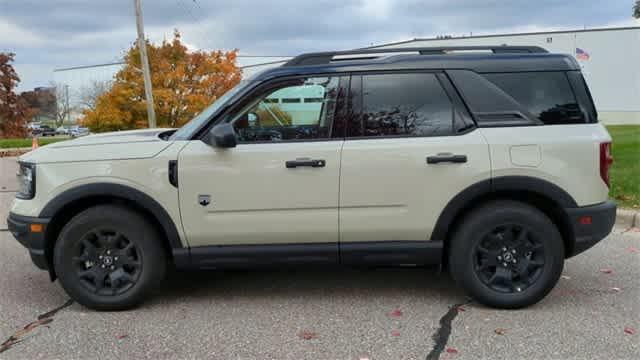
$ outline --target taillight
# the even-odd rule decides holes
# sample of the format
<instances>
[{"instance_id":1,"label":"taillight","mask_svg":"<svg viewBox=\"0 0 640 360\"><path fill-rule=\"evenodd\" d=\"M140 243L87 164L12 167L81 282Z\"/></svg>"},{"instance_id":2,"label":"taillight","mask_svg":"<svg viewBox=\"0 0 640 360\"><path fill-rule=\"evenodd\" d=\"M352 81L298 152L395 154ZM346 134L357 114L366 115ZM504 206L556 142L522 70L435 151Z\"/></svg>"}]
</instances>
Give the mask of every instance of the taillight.
<instances>
[{"instance_id":1,"label":"taillight","mask_svg":"<svg viewBox=\"0 0 640 360\"><path fill-rule=\"evenodd\" d=\"M602 179L608 187L610 187L610 183L609 170L613 162L613 158L611 152L611 142L606 142L604 143L600 143L600 174Z\"/></svg>"}]
</instances>

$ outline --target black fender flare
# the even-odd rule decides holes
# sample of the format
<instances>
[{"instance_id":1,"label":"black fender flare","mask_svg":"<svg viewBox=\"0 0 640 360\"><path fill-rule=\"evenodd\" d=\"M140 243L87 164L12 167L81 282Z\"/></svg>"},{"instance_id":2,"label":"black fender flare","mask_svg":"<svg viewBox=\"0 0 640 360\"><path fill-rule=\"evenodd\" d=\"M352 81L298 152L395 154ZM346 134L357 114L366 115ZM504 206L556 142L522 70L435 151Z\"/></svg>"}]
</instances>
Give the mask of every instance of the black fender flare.
<instances>
[{"instance_id":1,"label":"black fender flare","mask_svg":"<svg viewBox=\"0 0 640 360\"><path fill-rule=\"evenodd\" d=\"M171 248L176 249L183 247L176 225L163 207L155 200L150 196L141 191L126 185L111 183L92 183L78 186L65 191L59 194L47 203L41 211L39 217L42 218L53 218L66 206L80 200L92 197L109 197L134 202L153 216L161 226L166 235Z\"/></svg>"},{"instance_id":2,"label":"black fender flare","mask_svg":"<svg viewBox=\"0 0 640 360\"><path fill-rule=\"evenodd\" d=\"M447 204L439 216L431 236L431 240L445 240L448 230L453 224L458 214L474 205L475 200L479 198L493 193L515 191L524 191L537 194L546 198L555 203L560 208L564 209L579 207L573 197L560 187L548 181L542 179L526 176L503 176L481 181L470 186L452 198Z\"/></svg>"}]
</instances>

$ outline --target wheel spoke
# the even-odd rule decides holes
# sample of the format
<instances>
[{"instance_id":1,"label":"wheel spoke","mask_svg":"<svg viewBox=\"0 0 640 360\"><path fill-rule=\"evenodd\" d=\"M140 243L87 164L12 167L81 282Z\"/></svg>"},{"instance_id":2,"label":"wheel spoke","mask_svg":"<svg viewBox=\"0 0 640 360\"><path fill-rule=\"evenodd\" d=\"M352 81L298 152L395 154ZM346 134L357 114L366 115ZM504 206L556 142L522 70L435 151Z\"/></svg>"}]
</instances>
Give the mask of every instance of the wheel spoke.
<instances>
[{"instance_id":1,"label":"wheel spoke","mask_svg":"<svg viewBox=\"0 0 640 360\"><path fill-rule=\"evenodd\" d=\"M86 238L83 238L81 242L84 247L84 250L90 258L94 258L97 257L97 249L95 245L85 237Z\"/></svg>"},{"instance_id":2,"label":"wheel spoke","mask_svg":"<svg viewBox=\"0 0 640 360\"><path fill-rule=\"evenodd\" d=\"M489 280L489 284L493 284L500 283L506 285L510 285L510 284L512 280L512 271L507 268L500 267L496 268L496 272L493 274Z\"/></svg>"}]
</instances>

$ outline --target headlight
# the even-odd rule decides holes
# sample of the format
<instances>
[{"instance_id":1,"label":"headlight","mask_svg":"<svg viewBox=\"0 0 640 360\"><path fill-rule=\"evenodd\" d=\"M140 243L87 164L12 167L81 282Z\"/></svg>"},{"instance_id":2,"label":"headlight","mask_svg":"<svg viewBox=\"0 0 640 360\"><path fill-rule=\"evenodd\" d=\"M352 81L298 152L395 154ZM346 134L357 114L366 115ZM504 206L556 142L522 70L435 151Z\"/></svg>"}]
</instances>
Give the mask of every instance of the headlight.
<instances>
[{"instance_id":1,"label":"headlight","mask_svg":"<svg viewBox=\"0 0 640 360\"><path fill-rule=\"evenodd\" d=\"M23 199L32 199L35 194L35 164L23 163L19 163L19 169L17 174L19 186L19 190L17 194L16 193L16 198Z\"/></svg>"}]
</instances>

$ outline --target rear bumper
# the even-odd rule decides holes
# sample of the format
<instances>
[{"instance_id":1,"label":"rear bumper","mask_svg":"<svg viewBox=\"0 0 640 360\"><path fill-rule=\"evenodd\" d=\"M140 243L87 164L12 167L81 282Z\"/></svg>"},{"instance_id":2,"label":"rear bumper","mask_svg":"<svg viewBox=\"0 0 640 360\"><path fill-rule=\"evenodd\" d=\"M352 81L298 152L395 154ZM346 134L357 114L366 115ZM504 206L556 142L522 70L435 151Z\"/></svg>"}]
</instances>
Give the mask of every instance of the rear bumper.
<instances>
[{"instance_id":1,"label":"rear bumper","mask_svg":"<svg viewBox=\"0 0 640 360\"><path fill-rule=\"evenodd\" d=\"M33 263L39 268L45 270L48 268L48 263L45 254L45 232L49 219L24 216L10 213L7 222L8 228L16 240L21 244L28 249L30 255ZM31 224L38 224L42 225L42 231L38 232L31 232Z\"/></svg>"},{"instance_id":2,"label":"rear bumper","mask_svg":"<svg viewBox=\"0 0 640 360\"><path fill-rule=\"evenodd\" d=\"M573 232L574 236L574 243L572 251L566 257L574 256L590 248L603 239L611 232L616 218L616 203L612 201L608 201L603 203L595 205L576 208L570 208L566 209Z\"/></svg>"}]
</instances>

